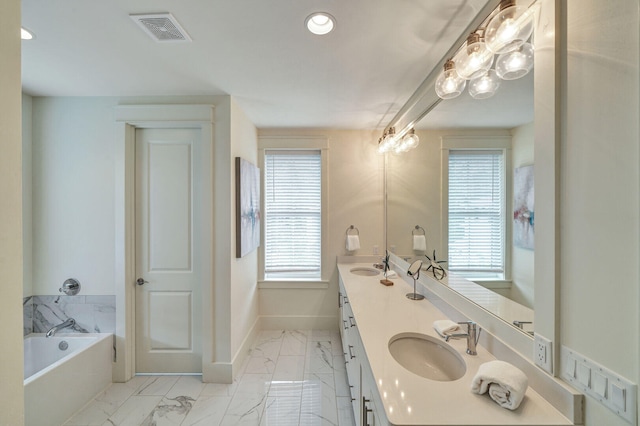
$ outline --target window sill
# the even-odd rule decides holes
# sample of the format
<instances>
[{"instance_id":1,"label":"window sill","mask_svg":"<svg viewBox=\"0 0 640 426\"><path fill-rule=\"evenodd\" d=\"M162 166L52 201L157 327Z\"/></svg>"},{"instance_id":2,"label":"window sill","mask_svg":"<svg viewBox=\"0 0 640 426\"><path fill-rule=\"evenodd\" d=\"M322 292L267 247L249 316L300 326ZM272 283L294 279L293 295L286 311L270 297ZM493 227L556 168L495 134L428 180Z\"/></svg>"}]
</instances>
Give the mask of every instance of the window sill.
<instances>
[{"instance_id":1,"label":"window sill","mask_svg":"<svg viewBox=\"0 0 640 426\"><path fill-rule=\"evenodd\" d=\"M279 281L276 280L272 281L258 281L258 288L261 289L327 289L329 286L329 281L319 280L304 281L300 280L286 281Z\"/></svg>"},{"instance_id":2,"label":"window sill","mask_svg":"<svg viewBox=\"0 0 640 426\"><path fill-rule=\"evenodd\" d=\"M488 289L510 289L512 286L512 281L508 280L484 280L478 279L474 280L469 278L469 280Z\"/></svg>"}]
</instances>

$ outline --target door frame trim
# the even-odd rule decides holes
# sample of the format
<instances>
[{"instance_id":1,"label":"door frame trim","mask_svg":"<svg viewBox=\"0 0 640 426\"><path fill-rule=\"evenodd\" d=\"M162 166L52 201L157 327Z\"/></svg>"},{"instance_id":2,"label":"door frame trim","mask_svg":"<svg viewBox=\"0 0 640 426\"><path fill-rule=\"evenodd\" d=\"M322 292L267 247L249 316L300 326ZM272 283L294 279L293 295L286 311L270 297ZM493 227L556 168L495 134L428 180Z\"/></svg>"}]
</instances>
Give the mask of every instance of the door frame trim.
<instances>
[{"instance_id":1,"label":"door frame trim","mask_svg":"<svg viewBox=\"0 0 640 426\"><path fill-rule=\"evenodd\" d=\"M215 106L211 105L126 105L114 107L115 128L115 186L114 190L115 202L115 273L116 323L114 343L116 354L113 370L113 382L125 382L135 375L135 129L140 128L191 128L200 129L203 146L202 156L200 160L204 162L203 206L210 211L203 214L204 219L202 232L212 235L213 176L212 171L213 159ZM203 367L207 359L212 359L214 346L212 290L211 285L202 285L202 345ZM211 262L203 261L202 283L212 282L212 273ZM209 243L204 245L203 259L213 259L212 239L208 239Z\"/></svg>"}]
</instances>

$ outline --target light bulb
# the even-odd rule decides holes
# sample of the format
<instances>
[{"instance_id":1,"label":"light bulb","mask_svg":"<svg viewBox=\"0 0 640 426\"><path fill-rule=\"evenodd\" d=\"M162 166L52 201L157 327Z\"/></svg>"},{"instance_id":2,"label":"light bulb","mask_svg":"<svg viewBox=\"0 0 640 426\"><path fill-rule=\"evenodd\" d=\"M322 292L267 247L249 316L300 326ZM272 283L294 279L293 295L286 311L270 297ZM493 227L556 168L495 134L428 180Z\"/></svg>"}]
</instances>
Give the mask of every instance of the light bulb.
<instances>
[{"instance_id":1,"label":"light bulb","mask_svg":"<svg viewBox=\"0 0 640 426\"><path fill-rule=\"evenodd\" d=\"M503 9L490 20L484 32L485 42L488 49L495 54L502 54L514 50L526 42L532 34L534 25L533 18L533 12L529 8L522 6L515 6L513 1L503 1L500 8Z\"/></svg>"},{"instance_id":2,"label":"light bulb","mask_svg":"<svg viewBox=\"0 0 640 426\"><path fill-rule=\"evenodd\" d=\"M493 60L493 53L487 49L485 42L478 33L472 33L467 39L466 46L458 52L454 59L456 71L459 76L468 80L479 76L488 71L492 64Z\"/></svg>"},{"instance_id":3,"label":"light bulb","mask_svg":"<svg viewBox=\"0 0 640 426\"><path fill-rule=\"evenodd\" d=\"M534 53L532 45L529 43L525 43L514 51L499 55L495 68L498 76L505 80L514 80L522 77L529 73L533 66L534 62Z\"/></svg>"},{"instance_id":4,"label":"light bulb","mask_svg":"<svg viewBox=\"0 0 640 426\"><path fill-rule=\"evenodd\" d=\"M452 99L460 95L464 89L466 84L466 80L460 77L455 70L455 64L451 59L445 63L443 72L441 73L436 81L435 90L438 96L443 99Z\"/></svg>"},{"instance_id":5,"label":"light bulb","mask_svg":"<svg viewBox=\"0 0 640 426\"><path fill-rule=\"evenodd\" d=\"M415 130L411 129L403 138L402 142L404 146L405 146L407 151L416 148L419 144L419 139L417 135L415 134Z\"/></svg>"},{"instance_id":6,"label":"light bulb","mask_svg":"<svg viewBox=\"0 0 640 426\"><path fill-rule=\"evenodd\" d=\"M475 99L486 99L494 95L500 85L500 81L497 75L495 70L489 70L487 73L470 81L469 86L469 94Z\"/></svg>"}]
</instances>

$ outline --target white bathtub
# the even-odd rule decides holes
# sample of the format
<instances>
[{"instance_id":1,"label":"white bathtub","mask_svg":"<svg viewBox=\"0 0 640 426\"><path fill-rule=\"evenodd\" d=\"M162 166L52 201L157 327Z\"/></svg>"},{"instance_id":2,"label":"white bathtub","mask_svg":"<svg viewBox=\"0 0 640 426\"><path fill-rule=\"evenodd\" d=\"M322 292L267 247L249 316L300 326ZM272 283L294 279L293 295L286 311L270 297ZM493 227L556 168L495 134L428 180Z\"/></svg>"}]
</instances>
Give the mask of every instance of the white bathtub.
<instances>
[{"instance_id":1,"label":"white bathtub","mask_svg":"<svg viewBox=\"0 0 640 426\"><path fill-rule=\"evenodd\" d=\"M25 424L28 426L61 425L71 416L111 383L112 373L113 335L109 333L91 334L61 333L48 339L42 334L32 334L24 338L24 359ZM63 341L68 344L68 348L62 351L59 347Z\"/></svg>"}]
</instances>

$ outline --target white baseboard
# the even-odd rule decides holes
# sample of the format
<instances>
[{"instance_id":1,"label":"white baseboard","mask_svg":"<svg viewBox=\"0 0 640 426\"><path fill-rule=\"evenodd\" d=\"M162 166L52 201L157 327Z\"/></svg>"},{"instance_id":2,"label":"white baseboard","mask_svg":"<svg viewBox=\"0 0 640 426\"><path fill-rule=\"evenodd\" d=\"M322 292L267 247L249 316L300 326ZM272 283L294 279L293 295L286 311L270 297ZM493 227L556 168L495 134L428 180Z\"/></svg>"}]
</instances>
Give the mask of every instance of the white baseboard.
<instances>
[{"instance_id":1,"label":"white baseboard","mask_svg":"<svg viewBox=\"0 0 640 426\"><path fill-rule=\"evenodd\" d=\"M338 316L260 316L260 329L265 330L305 330L312 329L321 330L325 329L332 330L338 330Z\"/></svg>"}]
</instances>

